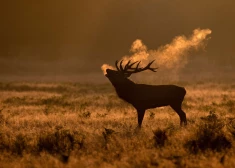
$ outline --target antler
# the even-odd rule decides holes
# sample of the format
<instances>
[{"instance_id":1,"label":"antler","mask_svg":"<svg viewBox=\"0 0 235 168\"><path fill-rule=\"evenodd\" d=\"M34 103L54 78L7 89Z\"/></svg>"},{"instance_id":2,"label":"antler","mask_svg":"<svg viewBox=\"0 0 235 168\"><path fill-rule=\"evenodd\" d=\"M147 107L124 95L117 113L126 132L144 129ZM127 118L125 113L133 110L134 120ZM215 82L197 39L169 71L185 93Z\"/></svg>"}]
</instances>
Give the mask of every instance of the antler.
<instances>
[{"instance_id":1,"label":"antler","mask_svg":"<svg viewBox=\"0 0 235 168\"><path fill-rule=\"evenodd\" d=\"M152 68L150 67L155 60L154 60L149 63L148 64L146 67L142 68L138 68L138 67L141 61L139 61L139 63L138 63L136 68L135 68L134 72L131 73L136 73L141 72L146 70L150 70L154 72L157 72L155 71L159 68Z\"/></svg>"},{"instance_id":2,"label":"antler","mask_svg":"<svg viewBox=\"0 0 235 168\"><path fill-rule=\"evenodd\" d=\"M148 64L148 65L143 68L139 68L139 65L141 61L138 61L131 63L131 60L129 60L127 64L126 64L124 68L123 67L122 65L123 61L122 59L120 63L118 68L118 62L117 60L115 64L117 69L117 70L125 74L130 75L133 73L136 73L141 72L147 70L152 70L150 71L157 72L155 71L159 68L152 68L150 67L155 60L154 60L149 63ZM137 66L135 68L131 67L136 64L137 62Z\"/></svg>"}]
</instances>

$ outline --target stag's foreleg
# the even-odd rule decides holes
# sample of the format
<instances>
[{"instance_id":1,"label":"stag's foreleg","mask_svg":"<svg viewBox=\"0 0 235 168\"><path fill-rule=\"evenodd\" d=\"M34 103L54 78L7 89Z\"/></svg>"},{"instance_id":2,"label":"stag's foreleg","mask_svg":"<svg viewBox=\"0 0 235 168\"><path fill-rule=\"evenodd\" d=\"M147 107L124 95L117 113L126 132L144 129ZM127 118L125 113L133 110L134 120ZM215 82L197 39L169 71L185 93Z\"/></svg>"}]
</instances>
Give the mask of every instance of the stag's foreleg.
<instances>
[{"instance_id":1,"label":"stag's foreleg","mask_svg":"<svg viewBox=\"0 0 235 168\"><path fill-rule=\"evenodd\" d=\"M182 110L181 106L182 102L178 103L175 103L171 105L170 105L173 110L174 108L174 112L175 110L178 115L179 115L180 119L180 123L181 127L184 123L184 125L187 125L186 113Z\"/></svg>"}]
</instances>

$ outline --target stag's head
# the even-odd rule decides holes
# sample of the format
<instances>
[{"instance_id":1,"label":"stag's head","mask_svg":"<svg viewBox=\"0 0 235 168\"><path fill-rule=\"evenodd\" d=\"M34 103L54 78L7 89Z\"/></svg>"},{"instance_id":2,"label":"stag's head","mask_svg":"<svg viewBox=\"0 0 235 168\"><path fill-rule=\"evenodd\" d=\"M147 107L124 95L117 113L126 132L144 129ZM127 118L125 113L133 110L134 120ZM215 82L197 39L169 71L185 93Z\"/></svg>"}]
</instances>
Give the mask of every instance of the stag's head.
<instances>
[{"instance_id":1,"label":"stag's head","mask_svg":"<svg viewBox=\"0 0 235 168\"><path fill-rule=\"evenodd\" d=\"M113 85L119 84L123 84L130 80L126 79L129 77L134 73L143 72L141 71L150 70L156 73L156 69L158 68L152 68L150 67L155 60L151 61L147 66L143 67L139 67L139 66L141 62L142 61L138 61L131 63L131 60L128 61L127 64L123 66L122 63L123 63L123 59L120 63L117 61L115 62L116 68L118 70L106 69L106 74L105 76L110 80ZM133 66L137 65L136 66L136 67Z\"/></svg>"}]
</instances>

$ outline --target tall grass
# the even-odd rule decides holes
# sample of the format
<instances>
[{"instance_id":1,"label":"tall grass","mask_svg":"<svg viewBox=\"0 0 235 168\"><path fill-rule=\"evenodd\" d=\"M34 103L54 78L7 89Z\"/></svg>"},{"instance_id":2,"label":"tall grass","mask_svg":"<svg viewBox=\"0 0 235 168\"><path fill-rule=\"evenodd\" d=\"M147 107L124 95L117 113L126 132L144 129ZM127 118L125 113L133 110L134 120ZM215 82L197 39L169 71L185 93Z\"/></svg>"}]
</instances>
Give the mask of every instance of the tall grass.
<instances>
[{"instance_id":1,"label":"tall grass","mask_svg":"<svg viewBox=\"0 0 235 168\"><path fill-rule=\"evenodd\" d=\"M180 128L178 115L169 107L153 109L147 111L143 122L143 127L141 131L135 133L135 128L137 124L136 112L133 107L119 99L110 85L85 85L73 83L64 84L60 83L0 83L0 167L234 167L235 148L234 144L235 140L235 97L234 84L199 83L186 85L187 93L183 106L188 118L188 126Z\"/></svg>"}]
</instances>

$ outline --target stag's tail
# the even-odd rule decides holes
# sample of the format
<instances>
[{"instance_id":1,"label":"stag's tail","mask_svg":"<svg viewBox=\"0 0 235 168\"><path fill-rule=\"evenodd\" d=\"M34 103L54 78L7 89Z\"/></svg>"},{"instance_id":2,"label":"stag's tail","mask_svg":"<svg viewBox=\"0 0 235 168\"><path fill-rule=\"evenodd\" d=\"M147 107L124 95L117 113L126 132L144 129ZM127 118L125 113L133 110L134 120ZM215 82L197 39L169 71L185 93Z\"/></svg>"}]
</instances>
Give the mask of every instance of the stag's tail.
<instances>
[{"instance_id":1,"label":"stag's tail","mask_svg":"<svg viewBox=\"0 0 235 168\"><path fill-rule=\"evenodd\" d=\"M186 90L187 89L183 88L183 98L186 94Z\"/></svg>"},{"instance_id":2,"label":"stag's tail","mask_svg":"<svg viewBox=\"0 0 235 168\"><path fill-rule=\"evenodd\" d=\"M181 90L180 97L182 103L186 94L186 89L182 87L181 86Z\"/></svg>"}]
</instances>

